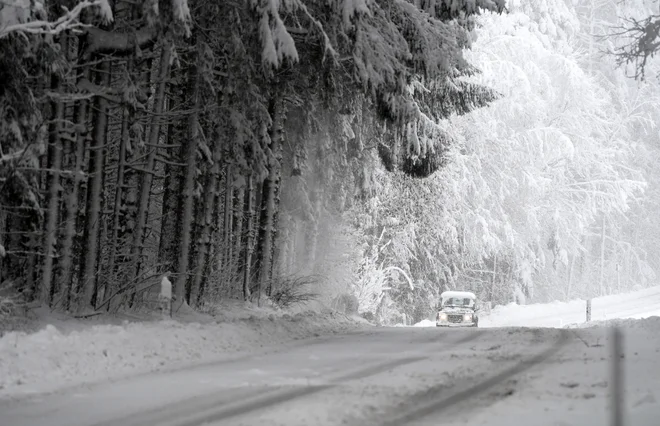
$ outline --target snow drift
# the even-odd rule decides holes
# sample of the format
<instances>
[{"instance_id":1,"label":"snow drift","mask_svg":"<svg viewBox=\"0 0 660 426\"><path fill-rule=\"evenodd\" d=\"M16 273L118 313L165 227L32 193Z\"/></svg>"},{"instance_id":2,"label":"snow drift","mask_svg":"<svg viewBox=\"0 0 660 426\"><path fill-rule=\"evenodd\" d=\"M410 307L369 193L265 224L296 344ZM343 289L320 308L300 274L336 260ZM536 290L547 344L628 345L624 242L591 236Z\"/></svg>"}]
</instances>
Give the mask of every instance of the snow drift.
<instances>
[{"instance_id":1,"label":"snow drift","mask_svg":"<svg viewBox=\"0 0 660 426\"><path fill-rule=\"evenodd\" d=\"M295 340L359 329L364 324L358 319L328 311L322 313L304 312L293 315L283 314L277 315L263 310L260 315L252 314L243 318L229 318L225 316L222 321L183 323L171 320L147 322L125 322L119 325L97 325L86 327L57 327L50 324L35 333L9 332L0 338L0 396L51 391L64 386L93 382L138 373L176 368L189 363L217 360L249 349L253 355L257 348L281 344Z\"/></svg>"}]
</instances>

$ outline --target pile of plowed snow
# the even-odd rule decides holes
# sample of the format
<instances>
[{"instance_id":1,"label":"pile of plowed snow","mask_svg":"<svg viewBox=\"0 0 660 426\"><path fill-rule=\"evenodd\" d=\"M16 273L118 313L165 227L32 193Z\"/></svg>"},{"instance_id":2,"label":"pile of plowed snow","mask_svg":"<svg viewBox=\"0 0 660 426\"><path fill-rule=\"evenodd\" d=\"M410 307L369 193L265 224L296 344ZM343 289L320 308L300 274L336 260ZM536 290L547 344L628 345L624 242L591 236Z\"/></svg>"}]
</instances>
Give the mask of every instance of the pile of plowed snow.
<instances>
[{"instance_id":1,"label":"pile of plowed snow","mask_svg":"<svg viewBox=\"0 0 660 426\"><path fill-rule=\"evenodd\" d=\"M425 319L414 325L416 327L432 327L436 326L436 322L431 320Z\"/></svg>"},{"instance_id":2,"label":"pile of plowed snow","mask_svg":"<svg viewBox=\"0 0 660 426\"><path fill-rule=\"evenodd\" d=\"M292 315L252 314L244 318L224 318L219 321L184 323L171 320L144 322L127 322L117 325L94 325L82 328L79 323L74 327L47 325L37 332L10 332L0 337L0 395L48 391L69 385L92 382L134 373L145 372L174 368L190 363L212 361L243 351L255 352L255 348L277 345L295 340L352 331L366 326L360 319L329 311L321 313L307 312Z\"/></svg>"}]
</instances>

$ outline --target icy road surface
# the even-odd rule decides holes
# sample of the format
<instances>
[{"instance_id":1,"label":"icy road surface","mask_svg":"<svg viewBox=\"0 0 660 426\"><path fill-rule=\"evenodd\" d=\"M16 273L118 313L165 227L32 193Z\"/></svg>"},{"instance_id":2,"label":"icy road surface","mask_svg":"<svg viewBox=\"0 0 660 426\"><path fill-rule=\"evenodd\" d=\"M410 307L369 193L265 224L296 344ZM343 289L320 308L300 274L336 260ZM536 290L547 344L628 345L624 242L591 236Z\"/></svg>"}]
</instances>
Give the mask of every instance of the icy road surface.
<instances>
[{"instance_id":1,"label":"icy road surface","mask_svg":"<svg viewBox=\"0 0 660 426\"><path fill-rule=\"evenodd\" d=\"M0 401L0 425L5 426L129 426L262 425L484 425L586 426L607 424L608 362L607 331L603 328L573 329L450 329L397 327L372 329L363 332L306 341L275 352L165 373L154 373L97 385L74 388L54 394ZM660 318L624 323L625 349L627 426L657 426L660 415L660 332Z\"/></svg>"}]
</instances>

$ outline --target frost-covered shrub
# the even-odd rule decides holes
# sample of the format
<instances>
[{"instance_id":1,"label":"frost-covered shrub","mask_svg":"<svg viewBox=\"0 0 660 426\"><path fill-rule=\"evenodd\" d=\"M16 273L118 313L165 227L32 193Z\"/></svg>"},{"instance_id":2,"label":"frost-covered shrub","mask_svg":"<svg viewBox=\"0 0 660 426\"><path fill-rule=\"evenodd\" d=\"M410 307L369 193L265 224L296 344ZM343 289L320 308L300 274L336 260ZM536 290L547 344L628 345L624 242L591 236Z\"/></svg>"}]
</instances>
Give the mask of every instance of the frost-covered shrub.
<instances>
[{"instance_id":1,"label":"frost-covered shrub","mask_svg":"<svg viewBox=\"0 0 660 426\"><path fill-rule=\"evenodd\" d=\"M281 308L288 308L295 305L305 304L315 300L319 297L318 293L311 290L318 281L318 277L312 275L300 276L291 275L289 276L281 276L273 277L271 282L272 290L270 297L272 303Z\"/></svg>"},{"instance_id":2,"label":"frost-covered shrub","mask_svg":"<svg viewBox=\"0 0 660 426\"><path fill-rule=\"evenodd\" d=\"M345 314L354 315L358 313L359 302L356 296L352 294L341 294L334 299L332 303L332 308Z\"/></svg>"},{"instance_id":3,"label":"frost-covered shrub","mask_svg":"<svg viewBox=\"0 0 660 426\"><path fill-rule=\"evenodd\" d=\"M375 319L375 315L371 312L365 312L360 314L361 317L368 321L372 321L372 323Z\"/></svg>"},{"instance_id":4,"label":"frost-covered shrub","mask_svg":"<svg viewBox=\"0 0 660 426\"><path fill-rule=\"evenodd\" d=\"M16 305L13 299L6 297L0 296L0 321L3 322L7 320L9 316L11 316L15 309Z\"/></svg>"},{"instance_id":5,"label":"frost-covered shrub","mask_svg":"<svg viewBox=\"0 0 660 426\"><path fill-rule=\"evenodd\" d=\"M6 282L0 286L0 337L6 332L20 328L26 319L25 304L22 298L11 293L12 287L12 282Z\"/></svg>"}]
</instances>

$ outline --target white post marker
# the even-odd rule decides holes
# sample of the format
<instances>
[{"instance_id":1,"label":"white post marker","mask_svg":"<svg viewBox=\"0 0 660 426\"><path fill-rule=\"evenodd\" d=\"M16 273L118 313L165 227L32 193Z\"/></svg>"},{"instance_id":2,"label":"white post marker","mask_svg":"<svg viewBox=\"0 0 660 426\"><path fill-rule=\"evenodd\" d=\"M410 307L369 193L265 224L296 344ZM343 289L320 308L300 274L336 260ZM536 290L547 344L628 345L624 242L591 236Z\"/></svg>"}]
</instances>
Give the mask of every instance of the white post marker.
<instances>
[{"instance_id":1,"label":"white post marker","mask_svg":"<svg viewBox=\"0 0 660 426\"><path fill-rule=\"evenodd\" d=\"M588 299L586 302L586 322L590 322L591 321L592 307L592 303L591 299Z\"/></svg>"},{"instance_id":2,"label":"white post marker","mask_svg":"<svg viewBox=\"0 0 660 426\"><path fill-rule=\"evenodd\" d=\"M163 313L168 312L170 317L172 316L172 303L171 305L172 297L172 284L168 277L169 273L165 273L161 281L161 284L159 296L159 300L161 305L161 310Z\"/></svg>"}]
</instances>

